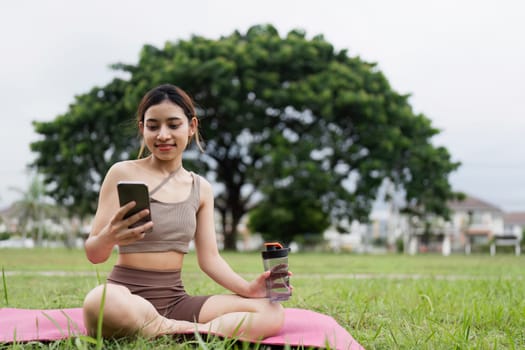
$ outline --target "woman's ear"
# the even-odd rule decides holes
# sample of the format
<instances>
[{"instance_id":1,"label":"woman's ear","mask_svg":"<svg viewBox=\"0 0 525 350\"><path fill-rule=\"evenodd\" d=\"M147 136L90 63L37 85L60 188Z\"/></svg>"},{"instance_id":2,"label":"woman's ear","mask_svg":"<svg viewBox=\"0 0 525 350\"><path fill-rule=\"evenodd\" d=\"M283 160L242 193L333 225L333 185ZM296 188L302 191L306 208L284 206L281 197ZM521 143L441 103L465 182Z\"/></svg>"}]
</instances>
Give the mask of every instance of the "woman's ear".
<instances>
[{"instance_id":1,"label":"woman's ear","mask_svg":"<svg viewBox=\"0 0 525 350\"><path fill-rule=\"evenodd\" d=\"M189 135L190 137L194 135L197 132L198 128L198 119L196 117L192 117L190 123L190 135Z\"/></svg>"},{"instance_id":2,"label":"woman's ear","mask_svg":"<svg viewBox=\"0 0 525 350\"><path fill-rule=\"evenodd\" d=\"M142 136L144 132L144 124L141 120L138 124L139 131Z\"/></svg>"}]
</instances>

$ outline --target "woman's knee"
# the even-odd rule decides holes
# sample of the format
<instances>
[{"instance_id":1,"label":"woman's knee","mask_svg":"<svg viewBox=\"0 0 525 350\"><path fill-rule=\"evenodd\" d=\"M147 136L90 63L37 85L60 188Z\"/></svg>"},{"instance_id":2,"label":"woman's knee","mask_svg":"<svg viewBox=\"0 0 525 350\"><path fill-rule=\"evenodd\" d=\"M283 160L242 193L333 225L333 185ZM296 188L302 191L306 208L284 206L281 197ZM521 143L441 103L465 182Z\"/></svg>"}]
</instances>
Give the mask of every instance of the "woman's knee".
<instances>
[{"instance_id":1,"label":"woman's knee","mask_svg":"<svg viewBox=\"0 0 525 350\"><path fill-rule=\"evenodd\" d=\"M133 322L133 317L129 314L130 306L125 304L126 296L122 291L118 290L119 286L107 285L100 285L95 288L86 295L83 305L83 315L85 326L89 334L95 334L101 311L103 318L103 335L119 335L123 330L125 335L129 332L126 329L130 330L136 328Z\"/></svg>"},{"instance_id":2,"label":"woman's knee","mask_svg":"<svg viewBox=\"0 0 525 350\"><path fill-rule=\"evenodd\" d=\"M83 306L83 315L85 327L89 334L94 334L96 331L97 323L100 310L101 303L103 292L102 286L97 286L92 290L88 293L84 299Z\"/></svg>"},{"instance_id":3,"label":"woman's knee","mask_svg":"<svg viewBox=\"0 0 525 350\"><path fill-rule=\"evenodd\" d=\"M277 333L282 327L284 323L285 314L284 307L280 303L276 302L269 302L268 300L266 308L264 312L268 315L268 319L271 320L270 324L270 328L272 328L271 333Z\"/></svg>"},{"instance_id":4,"label":"woman's knee","mask_svg":"<svg viewBox=\"0 0 525 350\"><path fill-rule=\"evenodd\" d=\"M284 323L284 319L285 315L284 308L279 302L271 302L267 299L259 299L256 306L258 317L259 322L258 326L264 337L273 335L279 332L282 327Z\"/></svg>"},{"instance_id":5,"label":"woman's knee","mask_svg":"<svg viewBox=\"0 0 525 350\"><path fill-rule=\"evenodd\" d=\"M284 309L280 302L272 302L268 300L270 299L260 299L259 302L260 302L259 307L259 312L267 314L275 315L275 317L284 317Z\"/></svg>"},{"instance_id":6,"label":"woman's knee","mask_svg":"<svg viewBox=\"0 0 525 350\"><path fill-rule=\"evenodd\" d=\"M98 317L99 312L102 299L103 291L103 286L97 286L92 290L88 293L84 299L83 306L83 310L84 318L92 319Z\"/></svg>"},{"instance_id":7,"label":"woman's knee","mask_svg":"<svg viewBox=\"0 0 525 350\"><path fill-rule=\"evenodd\" d=\"M253 338L265 338L277 334L281 329L284 323L284 317L285 315L283 306L279 303L275 302L271 302L267 299L265 300L259 300L258 302L256 316L257 323L251 331Z\"/></svg>"}]
</instances>

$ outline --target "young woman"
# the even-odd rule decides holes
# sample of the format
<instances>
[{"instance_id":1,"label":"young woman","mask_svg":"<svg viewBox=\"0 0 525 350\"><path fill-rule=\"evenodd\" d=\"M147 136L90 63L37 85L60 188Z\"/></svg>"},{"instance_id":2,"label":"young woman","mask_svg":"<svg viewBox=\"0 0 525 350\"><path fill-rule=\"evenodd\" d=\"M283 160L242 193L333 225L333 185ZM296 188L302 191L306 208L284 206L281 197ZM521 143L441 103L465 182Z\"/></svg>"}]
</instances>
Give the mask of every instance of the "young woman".
<instances>
[{"instance_id":1,"label":"young woman","mask_svg":"<svg viewBox=\"0 0 525 350\"><path fill-rule=\"evenodd\" d=\"M251 283L237 275L219 254L214 226L214 198L211 185L202 177L185 169L182 163L184 151L193 138L200 148L197 117L192 101L184 91L174 85L161 85L148 92L141 101L137 113L137 124L143 140L139 159L119 162L113 165L107 173L100 190L98 206L90 235L85 244L86 256L94 264L107 261L116 244L119 249L118 260L107 280L103 317L103 337L137 335L151 337L168 333L197 329L248 340L257 340L276 334L282 326L284 316L283 307L278 303L270 303L265 297L265 281L270 272L263 273ZM184 257L193 238L199 265L202 270L220 285L234 293L230 295L188 296L180 279ZM131 226L149 214L147 209L125 219L125 214L136 205L134 201L120 207L117 192L118 181L143 181L149 188L152 220L135 227ZM85 299L83 307L85 326L90 334L95 334L104 285L90 291ZM141 158L145 147L150 155Z\"/></svg>"}]
</instances>

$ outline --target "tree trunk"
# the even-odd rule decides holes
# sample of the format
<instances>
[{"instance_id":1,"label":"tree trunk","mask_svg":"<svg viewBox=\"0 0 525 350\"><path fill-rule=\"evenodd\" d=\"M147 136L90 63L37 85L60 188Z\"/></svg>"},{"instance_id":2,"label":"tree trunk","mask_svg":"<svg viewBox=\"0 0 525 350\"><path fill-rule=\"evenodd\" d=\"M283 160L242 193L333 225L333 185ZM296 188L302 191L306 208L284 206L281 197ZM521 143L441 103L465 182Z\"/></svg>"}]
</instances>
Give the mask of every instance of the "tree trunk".
<instances>
[{"instance_id":1,"label":"tree trunk","mask_svg":"<svg viewBox=\"0 0 525 350\"><path fill-rule=\"evenodd\" d=\"M36 246L40 247L43 246L43 240L44 230L43 225L44 225L43 221L44 221L42 212L38 214L37 227Z\"/></svg>"},{"instance_id":2,"label":"tree trunk","mask_svg":"<svg viewBox=\"0 0 525 350\"><path fill-rule=\"evenodd\" d=\"M236 243L236 232L232 230L228 231L230 232L225 232L224 235L224 250L231 251L235 251L237 250Z\"/></svg>"},{"instance_id":3,"label":"tree trunk","mask_svg":"<svg viewBox=\"0 0 525 350\"><path fill-rule=\"evenodd\" d=\"M239 223L241 219L244 214L244 210L233 210L229 207L227 211L222 217L223 222L222 224L223 228L224 242L224 250L231 251L236 251L237 247L236 245L238 233L237 228Z\"/></svg>"}]
</instances>

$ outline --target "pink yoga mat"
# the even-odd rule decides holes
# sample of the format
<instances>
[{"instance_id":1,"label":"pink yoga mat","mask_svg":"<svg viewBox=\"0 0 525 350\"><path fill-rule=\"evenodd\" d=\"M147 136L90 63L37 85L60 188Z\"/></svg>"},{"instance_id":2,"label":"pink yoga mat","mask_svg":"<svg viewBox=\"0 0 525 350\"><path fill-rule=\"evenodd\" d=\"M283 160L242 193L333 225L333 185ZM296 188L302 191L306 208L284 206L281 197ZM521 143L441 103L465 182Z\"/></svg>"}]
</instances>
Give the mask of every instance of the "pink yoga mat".
<instances>
[{"instance_id":1,"label":"pink yoga mat","mask_svg":"<svg viewBox=\"0 0 525 350\"><path fill-rule=\"evenodd\" d=\"M53 341L86 334L82 316L82 309L78 308L43 310L10 308L0 308L0 342L6 343L36 341ZM342 327L332 318L332 317L306 309L286 308L285 313L285 320L283 328L277 335L264 339L261 343L271 345L286 345L323 348L329 345L331 349L363 350L362 346Z\"/></svg>"}]
</instances>

